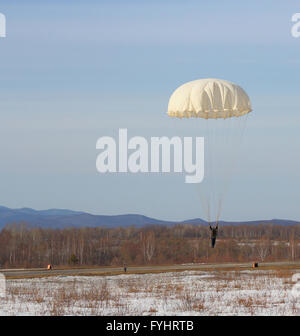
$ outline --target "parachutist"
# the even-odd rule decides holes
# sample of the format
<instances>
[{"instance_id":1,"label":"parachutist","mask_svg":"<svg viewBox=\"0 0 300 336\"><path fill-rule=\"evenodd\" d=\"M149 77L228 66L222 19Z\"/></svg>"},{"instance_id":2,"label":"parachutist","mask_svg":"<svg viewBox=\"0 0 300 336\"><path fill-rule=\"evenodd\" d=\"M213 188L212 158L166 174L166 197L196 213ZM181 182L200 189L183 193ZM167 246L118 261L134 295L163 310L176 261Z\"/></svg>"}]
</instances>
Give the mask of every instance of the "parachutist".
<instances>
[{"instance_id":1,"label":"parachutist","mask_svg":"<svg viewBox=\"0 0 300 336\"><path fill-rule=\"evenodd\" d=\"M214 248L215 244L218 231L218 223L215 228L211 227L211 226L210 224L211 236L211 247Z\"/></svg>"}]
</instances>

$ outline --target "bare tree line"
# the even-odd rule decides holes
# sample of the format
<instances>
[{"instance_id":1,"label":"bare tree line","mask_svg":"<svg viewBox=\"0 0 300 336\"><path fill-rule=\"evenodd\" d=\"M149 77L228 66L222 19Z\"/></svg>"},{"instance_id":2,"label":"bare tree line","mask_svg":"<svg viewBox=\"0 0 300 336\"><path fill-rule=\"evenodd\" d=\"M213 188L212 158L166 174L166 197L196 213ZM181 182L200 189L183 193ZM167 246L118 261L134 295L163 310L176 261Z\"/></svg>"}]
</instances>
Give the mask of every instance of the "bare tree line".
<instances>
[{"instance_id":1,"label":"bare tree line","mask_svg":"<svg viewBox=\"0 0 300 336\"><path fill-rule=\"evenodd\" d=\"M108 228L99 227L95 228L79 228L51 229L33 228L25 223L15 223L6 226L0 233L0 267L43 267L50 263L54 265L121 265L125 263L133 265L150 264L161 264L203 262L286 260L295 260L300 257L300 226L283 226L266 224L256 225L240 225L224 226L220 228L216 248L211 250L209 239L209 229L205 226L198 226L190 224L184 224L172 226L150 226L143 228L128 227Z\"/></svg>"}]
</instances>

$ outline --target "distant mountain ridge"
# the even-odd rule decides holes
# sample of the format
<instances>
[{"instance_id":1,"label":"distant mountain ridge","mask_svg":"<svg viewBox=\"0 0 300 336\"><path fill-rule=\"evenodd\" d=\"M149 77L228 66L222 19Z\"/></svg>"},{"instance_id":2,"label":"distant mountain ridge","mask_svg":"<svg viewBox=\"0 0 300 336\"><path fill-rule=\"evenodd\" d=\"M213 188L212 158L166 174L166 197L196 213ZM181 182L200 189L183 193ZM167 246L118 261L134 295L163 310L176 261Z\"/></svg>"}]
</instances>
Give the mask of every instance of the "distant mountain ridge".
<instances>
[{"instance_id":1,"label":"distant mountain ridge","mask_svg":"<svg viewBox=\"0 0 300 336\"><path fill-rule=\"evenodd\" d=\"M93 215L85 212L68 210L69 209L59 209L37 210L29 208L12 209L4 206L0 206L0 230L7 224L23 222L27 223L31 226L36 227L47 228L88 227L126 227L130 226L143 227L149 225L173 225L181 223L185 224L189 223L195 225L207 225L208 223L204 220L200 218L196 218L182 221L171 221L161 220L137 214L110 215ZM264 224L287 225L295 225L300 224L299 221L280 219L274 219L270 220L242 221L237 222L225 221L219 221L220 225L256 225L264 223Z\"/></svg>"}]
</instances>

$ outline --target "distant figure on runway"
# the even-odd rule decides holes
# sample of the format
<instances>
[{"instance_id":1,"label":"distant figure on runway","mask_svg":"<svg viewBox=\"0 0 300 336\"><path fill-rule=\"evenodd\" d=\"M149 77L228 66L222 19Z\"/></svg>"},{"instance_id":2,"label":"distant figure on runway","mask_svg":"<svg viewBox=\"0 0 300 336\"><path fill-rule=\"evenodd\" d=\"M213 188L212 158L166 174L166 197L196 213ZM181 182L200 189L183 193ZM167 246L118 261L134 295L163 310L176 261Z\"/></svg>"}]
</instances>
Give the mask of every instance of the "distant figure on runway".
<instances>
[{"instance_id":1,"label":"distant figure on runway","mask_svg":"<svg viewBox=\"0 0 300 336\"><path fill-rule=\"evenodd\" d=\"M217 223L216 227L213 228L213 226L212 228L210 224L211 236L211 247L214 248L216 242L216 238L218 233L218 225Z\"/></svg>"},{"instance_id":2,"label":"distant figure on runway","mask_svg":"<svg viewBox=\"0 0 300 336\"><path fill-rule=\"evenodd\" d=\"M124 269L125 274L127 271L127 267L125 263L124 263L123 267Z\"/></svg>"}]
</instances>

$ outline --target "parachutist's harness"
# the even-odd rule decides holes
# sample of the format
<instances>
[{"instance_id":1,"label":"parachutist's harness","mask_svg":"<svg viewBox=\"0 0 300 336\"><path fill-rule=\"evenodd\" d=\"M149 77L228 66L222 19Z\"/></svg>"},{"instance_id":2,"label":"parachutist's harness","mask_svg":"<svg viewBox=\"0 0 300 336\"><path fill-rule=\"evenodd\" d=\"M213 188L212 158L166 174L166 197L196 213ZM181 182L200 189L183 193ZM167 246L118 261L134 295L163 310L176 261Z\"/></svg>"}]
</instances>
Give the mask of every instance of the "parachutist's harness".
<instances>
[{"instance_id":1,"label":"parachutist's harness","mask_svg":"<svg viewBox=\"0 0 300 336\"><path fill-rule=\"evenodd\" d=\"M216 238L217 237L218 229L218 225L214 228L210 226L211 234L211 238Z\"/></svg>"}]
</instances>

